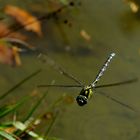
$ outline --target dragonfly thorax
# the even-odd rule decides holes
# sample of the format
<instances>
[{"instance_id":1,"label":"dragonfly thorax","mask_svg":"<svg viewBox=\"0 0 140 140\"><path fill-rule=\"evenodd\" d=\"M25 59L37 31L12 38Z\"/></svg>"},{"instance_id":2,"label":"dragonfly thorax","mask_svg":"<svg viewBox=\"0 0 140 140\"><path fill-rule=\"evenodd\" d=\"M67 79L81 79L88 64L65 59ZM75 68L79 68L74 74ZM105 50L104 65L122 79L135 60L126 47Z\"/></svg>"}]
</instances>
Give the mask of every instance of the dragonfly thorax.
<instances>
[{"instance_id":1,"label":"dragonfly thorax","mask_svg":"<svg viewBox=\"0 0 140 140\"><path fill-rule=\"evenodd\" d=\"M93 93L92 87L90 86L85 86L81 91L79 95L77 96L76 100L78 104L78 105L82 106L86 104L87 104L88 101L91 97Z\"/></svg>"}]
</instances>

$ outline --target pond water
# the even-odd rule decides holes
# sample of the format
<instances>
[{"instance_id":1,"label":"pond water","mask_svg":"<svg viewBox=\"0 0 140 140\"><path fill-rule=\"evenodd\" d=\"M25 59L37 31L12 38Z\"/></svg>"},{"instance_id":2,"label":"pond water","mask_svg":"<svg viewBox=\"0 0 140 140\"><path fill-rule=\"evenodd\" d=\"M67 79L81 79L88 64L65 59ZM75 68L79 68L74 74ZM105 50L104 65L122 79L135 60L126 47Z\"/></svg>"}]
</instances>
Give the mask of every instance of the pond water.
<instances>
[{"instance_id":1,"label":"pond water","mask_svg":"<svg viewBox=\"0 0 140 140\"><path fill-rule=\"evenodd\" d=\"M31 35L29 42L38 47L41 52L46 52L59 64L65 68L70 73L71 73L79 79L85 84L89 84L93 80L106 59L111 52L115 52L116 56L100 81L99 84L104 84L123 81L138 77L139 79L140 71L140 18L131 12L128 5L126 5L123 1L101 0L96 1L94 0L84 0L81 5L77 9L71 8L69 14L61 15L59 21L52 20L44 21L43 24L43 37L39 38L32 34ZM80 107L75 103L68 106L64 112L60 114L52 130L51 135L68 140L94 140L136 140L140 139L140 123L139 114L132 111L100 95L97 90L95 94L86 106ZM30 73L40 68L40 66L43 70L40 74L28 82L23 86L7 97L6 101L26 95L31 92L34 87L39 84L49 84L53 79L58 84L75 84L72 80L65 77L60 74L48 65L42 64L37 58L37 53L35 54L22 55L23 64L21 67L13 68L4 65L0 65L0 90L2 94L4 92ZM117 99L131 106L139 111L140 103L139 101L140 97L139 90L140 92L139 80L138 82L126 85L100 89L98 90L107 93ZM48 102L52 102L64 93L71 95L75 98L79 93L79 89L71 88L73 89L57 88L49 89L49 94L47 100ZM83 28L91 37L91 41L87 42L80 36L80 32ZM31 2L26 1L23 6L21 2L20 5L29 9L29 6L36 7L32 5L42 2L36 1ZM72 23L72 27L69 27L60 21L64 21L67 17ZM8 0L4 5L8 3L20 3L17 1L12 1ZM43 6L42 12L45 12L44 5ZM42 111L46 109L44 102L44 107ZM38 8L40 10L39 5Z\"/></svg>"}]
</instances>

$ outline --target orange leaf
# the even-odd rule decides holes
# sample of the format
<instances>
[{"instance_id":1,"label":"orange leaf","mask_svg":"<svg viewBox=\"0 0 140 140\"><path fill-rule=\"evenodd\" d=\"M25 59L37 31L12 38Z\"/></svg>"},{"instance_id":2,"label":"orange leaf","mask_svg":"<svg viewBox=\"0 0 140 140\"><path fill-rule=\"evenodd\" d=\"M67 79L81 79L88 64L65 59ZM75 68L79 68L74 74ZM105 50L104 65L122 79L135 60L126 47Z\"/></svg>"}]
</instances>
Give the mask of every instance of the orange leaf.
<instances>
[{"instance_id":1,"label":"orange leaf","mask_svg":"<svg viewBox=\"0 0 140 140\"><path fill-rule=\"evenodd\" d=\"M16 65L19 66L21 65L21 62L19 52L19 47L18 49L15 45L14 47L12 47L13 56L13 60L14 60Z\"/></svg>"},{"instance_id":2,"label":"orange leaf","mask_svg":"<svg viewBox=\"0 0 140 140\"><path fill-rule=\"evenodd\" d=\"M42 35L40 22L38 21L36 17L33 16L24 10L15 6L9 5L7 5L4 10L5 13L15 18L17 21L18 22L23 26L25 26L23 27L27 30L30 30L36 33L40 36Z\"/></svg>"},{"instance_id":3,"label":"orange leaf","mask_svg":"<svg viewBox=\"0 0 140 140\"><path fill-rule=\"evenodd\" d=\"M12 126L4 129L7 133L11 133L12 134L16 129L16 128Z\"/></svg>"},{"instance_id":4,"label":"orange leaf","mask_svg":"<svg viewBox=\"0 0 140 140\"><path fill-rule=\"evenodd\" d=\"M0 45L0 63L11 65L12 65L13 61L12 60L13 57L11 49L10 49L7 47L1 44Z\"/></svg>"},{"instance_id":5,"label":"orange leaf","mask_svg":"<svg viewBox=\"0 0 140 140\"><path fill-rule=\"evenodd\" d=\"M3 41L0 41L0 63L7 64L12 66L17 65L15 66L20 66L21 64L19 53L19 48L10 46L9 44Z\"/></svg>"}]
</instances>

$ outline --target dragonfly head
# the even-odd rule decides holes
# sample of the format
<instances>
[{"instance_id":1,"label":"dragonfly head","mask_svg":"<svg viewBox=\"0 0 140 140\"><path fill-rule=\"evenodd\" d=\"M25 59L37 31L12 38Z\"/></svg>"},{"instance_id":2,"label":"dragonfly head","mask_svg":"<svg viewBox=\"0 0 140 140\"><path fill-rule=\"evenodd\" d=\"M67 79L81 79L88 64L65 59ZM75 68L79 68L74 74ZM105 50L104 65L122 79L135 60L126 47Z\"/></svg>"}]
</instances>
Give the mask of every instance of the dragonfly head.
<instances>
[{"instance_id":1,"label":"dragonfly head","mask_svg":"<svg viewBox=\"0 0 140 140\"><path fill-rule=\"evenodd\" d=\"M87 104L88 100L86 96L80 95L78 95L76 99L77 102L79 106L83 106L83 105Z\"/></svg>"},{"instance_id":2,"label":"dragonfly head","mask_svg":"<svg viewBox=\"0 0 140 140\"><path fill-rule=\"evenodd\" d=\"M78 104L78 105L82 106L86 104L87 104L88 101L91 97L93 93L91 86L85 86L81 91L79 95L77 96L76 100Z\"/></svg>"}]
</instances>

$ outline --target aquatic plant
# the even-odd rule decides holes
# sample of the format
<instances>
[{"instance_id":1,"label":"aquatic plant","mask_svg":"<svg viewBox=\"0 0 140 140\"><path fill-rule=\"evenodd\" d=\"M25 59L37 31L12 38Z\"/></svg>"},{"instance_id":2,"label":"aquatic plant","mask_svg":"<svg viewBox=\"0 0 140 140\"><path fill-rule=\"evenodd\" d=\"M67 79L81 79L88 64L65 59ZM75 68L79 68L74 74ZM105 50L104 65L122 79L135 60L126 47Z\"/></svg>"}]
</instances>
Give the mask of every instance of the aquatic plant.
<instances>
[{"instance_id":1,"label":"aquatic plant","mask_svg":"<svg viewBox=\"0 0 140 140\"><path fill-rule=\"evenodd\" d=\"M0 107L0 119L5 119L5 121L1 122L0 125L0 139L17 140L28 139L32 138L38 140L61 140L58 138L49 136L51 130L56 120L56 119L61 111L61 104L66 103L66 102L69 103L69 99L71 99L72 98L65 95L63 95L55 101L49 106L45 112L43 112L39 113L39 116L34 116L33 118L33 115L46 97L48 93L48 91L45 91L40 98L33 106L30 110L30 111L26 113L26 115L22 117L22 120L17 120L17 117L15 112L19 112L18 111L22 105L27 103L27 101L32 101L32 95L31 95L24 97L15 103L13 104L4 105ZM41 72L41 70L37 70L29 75L19 82L14 86L6 92L0 96L0 100L2 101L4 99L10 94L17 89L23 84ZM41 134L39 134L36 132L35 131L38 125L41 124L42 126L41 122L44 120L47 121L47 127L45 131ZM13 120L7 121L9 120L8 118L9 114L14 114L13 116Z\"/></svg>"}]
</instances>

